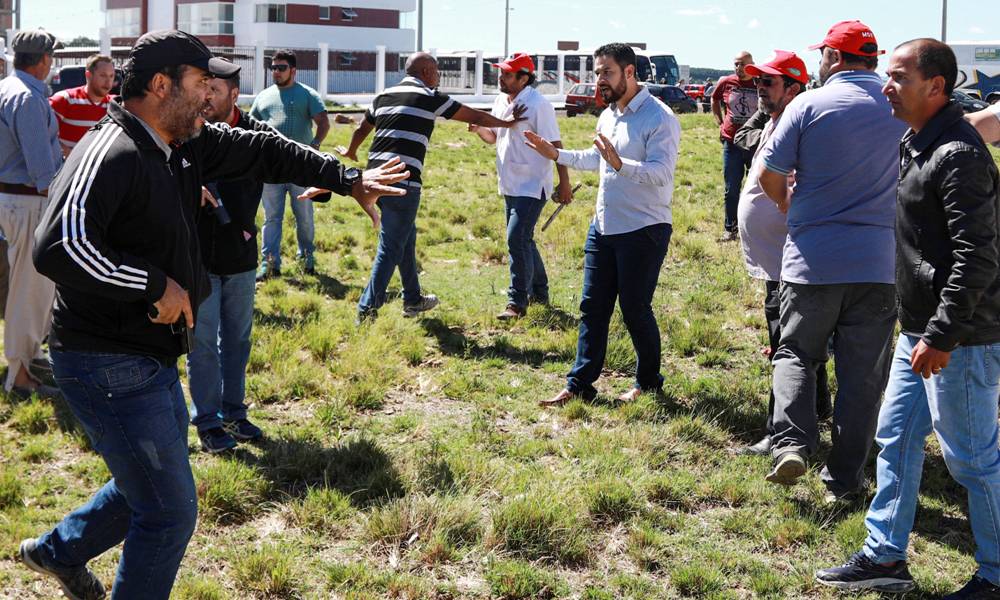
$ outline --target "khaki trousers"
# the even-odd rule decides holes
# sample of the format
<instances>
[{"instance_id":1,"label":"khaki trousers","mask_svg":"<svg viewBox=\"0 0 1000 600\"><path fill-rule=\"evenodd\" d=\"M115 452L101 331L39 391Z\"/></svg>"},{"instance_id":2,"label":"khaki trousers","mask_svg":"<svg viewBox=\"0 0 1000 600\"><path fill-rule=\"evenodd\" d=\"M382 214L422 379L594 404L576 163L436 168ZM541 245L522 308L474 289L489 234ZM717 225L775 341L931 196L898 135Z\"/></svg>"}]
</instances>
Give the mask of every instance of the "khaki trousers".
<instances>
[{"instance_id":1,"label":"khaki trousers","mask_svg":"<svg viewBox=\"0 0 1000 600\"><path fill-rule=\"evenodd\" d=\"M55 292L55 284L35 270L32 260L35 227L39 224L48 199L40 196L17 195L0 193L0 229L7 241L7 259L9 288L7 293L4 314L4 354L8 362L9 369L4 387L9 391L21 366L30 371L31 360L40 355L41 345L49 331Z\"/></svg>"}]
</instances>

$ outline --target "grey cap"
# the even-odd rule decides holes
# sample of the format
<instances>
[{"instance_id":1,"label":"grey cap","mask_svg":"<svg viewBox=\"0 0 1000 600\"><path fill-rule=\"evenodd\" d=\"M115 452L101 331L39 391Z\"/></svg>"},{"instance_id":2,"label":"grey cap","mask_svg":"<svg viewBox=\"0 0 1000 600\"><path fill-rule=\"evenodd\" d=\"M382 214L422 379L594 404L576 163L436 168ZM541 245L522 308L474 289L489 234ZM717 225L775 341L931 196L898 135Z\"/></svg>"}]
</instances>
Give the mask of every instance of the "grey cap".
<instances>
[{"instance_id":1,"label":"grey cap","mask_svg":"<svg viewBox=\"0 0 1000 600\"><path fill-rule=\"evenodd\" d=\"M44 54L50 53L54 50L63 48L63 44L57 40L55 36L48 32L41 29L35 30L27 30L19 31L14 37L11 43L11 48L15 53Z\"/></svg>"}]
</instances>

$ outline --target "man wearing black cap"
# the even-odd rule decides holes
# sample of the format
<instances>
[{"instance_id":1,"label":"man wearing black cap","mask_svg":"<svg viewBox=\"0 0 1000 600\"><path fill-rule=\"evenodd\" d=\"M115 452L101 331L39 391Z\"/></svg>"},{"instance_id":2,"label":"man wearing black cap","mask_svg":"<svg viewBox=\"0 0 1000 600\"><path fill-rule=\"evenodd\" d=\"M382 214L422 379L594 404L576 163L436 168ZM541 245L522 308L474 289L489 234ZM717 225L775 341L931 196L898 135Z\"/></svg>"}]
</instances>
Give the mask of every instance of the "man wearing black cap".
<instances>
[{"instance_id":1,"label":"man wearing black cap","mask_svg":"<svg viewBox=\"0 0 1000 600\"><path fill-rule=\"evenodd\" d=\"M114 477L85 504L39 538L22 541L19 558L31 569L56 578L70 597L104 598L103 586L85 565L92 559L125 540L112 598L167 599L196 521L197 497L188 457L187 436L188 416L176 367L177 357L189 350L198 306L210 291L196 232L202 182L243 176L318 185L366 203L381 195L400 193L387 185L408 177L398 163L363 173L343 167L337 160L275 134L232 129L222 124L205 125L202 114L211 98L210 78L233 76L238 68L212 56L198 39L180 31L159 31L141 36L131 51L119 101L110 104L108 116L85 135L51 185L51 202L39 227L33 258L37 269L57 283L51 345L54 374L69 405Z\"/></svg>"},{"instance_id":2,"label":"man wearing black cap","mask_svg":"<svg viewBox=\"0 0 1000 600\"><path fill-rule=\"evenodd\" d=\"M0 82L0 207L0 228L8 245L5 261L9 261L9 289L5 312L4 353L9 365L4 386L7 391L23 398L33 393L45 396L57 395L57 390L41 384L31 369L33 361L41 358L41 344L49 327L54 291L52 282L39 274L32 265L31 254L34 232L47 203L46 192L63 159L58 140L58 121L48 102L44 81L53 64L53 51L62 46L50 33L40 30L18 32L12 41L15 72ZM35 367L49 368L46 360Z\"/></svg>"}]
</instances>

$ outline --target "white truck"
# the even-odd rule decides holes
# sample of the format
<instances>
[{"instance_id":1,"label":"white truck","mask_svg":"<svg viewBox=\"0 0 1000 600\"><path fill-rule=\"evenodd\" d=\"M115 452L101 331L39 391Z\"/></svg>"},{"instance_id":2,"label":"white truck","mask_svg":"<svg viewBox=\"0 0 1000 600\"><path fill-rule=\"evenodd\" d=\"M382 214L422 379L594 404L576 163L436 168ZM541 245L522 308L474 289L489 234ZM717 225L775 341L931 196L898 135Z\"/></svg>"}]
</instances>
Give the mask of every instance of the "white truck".
<instances>
[{"instance_id":1,"label":"white truck","mask_svg":"<svg viewBox=\"0 0 1000 600\"><path fill-rule=\"evenodd\" d=\"M979 41L949 43L956 55L959 70L956 88L970 95L990 103L1000 102L1000 41Z\"/></svg>"}]
</instances>

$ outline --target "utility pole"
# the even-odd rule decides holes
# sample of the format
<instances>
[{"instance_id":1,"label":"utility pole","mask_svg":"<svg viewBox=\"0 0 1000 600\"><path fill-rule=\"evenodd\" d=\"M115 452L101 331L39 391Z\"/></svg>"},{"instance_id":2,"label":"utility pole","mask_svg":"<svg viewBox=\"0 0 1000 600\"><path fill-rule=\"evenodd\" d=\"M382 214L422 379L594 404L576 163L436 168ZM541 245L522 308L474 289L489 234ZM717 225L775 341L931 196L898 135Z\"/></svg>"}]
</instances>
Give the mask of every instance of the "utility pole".
<instances>
[{"instance_id":1,"label":"utility pole","mask_svg":"<svg viewBox=\"0 0 1000 600\"><path fill-rule=\"evenodd\" d=\"M947 31L947 7L948 3L947 0L942 0L942 7L941 30L941 41L946 43Z\"/></svg>"},{"instance_id":2,"label":"utility pole","mask_svg":"<svg viewBox=\"0 0 1000 600\"><path fill-rule=\"evenodd\" d=\"M506 0L505 5L505 23L504 46L504 57L509 56L509 32L510 6L510 1Z\"/></svg>"},{"instance_id":3,"label":"utility pole","mask_svg":"<svg viewBox=\"0 0 1000 600\"><path fill-rule=\"evenodd\" d=\"M423 8L424 0L417 0L417 51L423 51Z\"/></svg>"}]
</instances>

